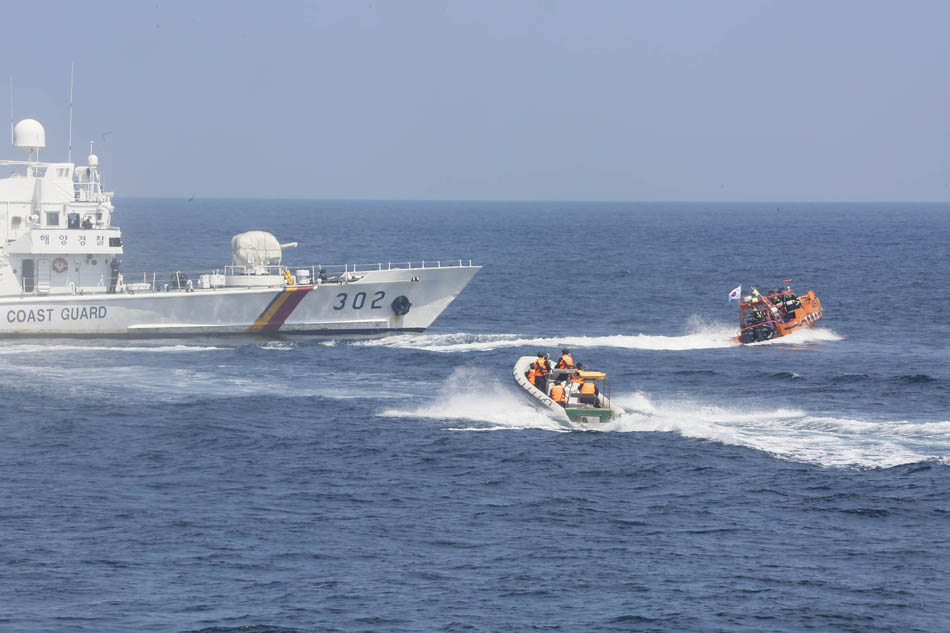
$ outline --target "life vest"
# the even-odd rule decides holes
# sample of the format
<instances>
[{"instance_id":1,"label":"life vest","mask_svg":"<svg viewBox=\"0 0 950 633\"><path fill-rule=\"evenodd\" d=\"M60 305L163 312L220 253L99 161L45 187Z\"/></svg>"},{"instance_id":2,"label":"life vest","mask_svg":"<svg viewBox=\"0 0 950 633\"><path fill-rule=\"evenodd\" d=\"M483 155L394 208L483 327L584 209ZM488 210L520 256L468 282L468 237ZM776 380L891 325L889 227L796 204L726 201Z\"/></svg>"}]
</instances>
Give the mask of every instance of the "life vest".
<instances>
[{"instance_id":1,"label":"life vest","mask_svg":"<svg viewBox=\"0 0 950 633\"><path fill-rule=\"evenodd\" d=\"M555 402L560 403L565 403L565 391L563 387L559 385L555 385L551 391L551 397Z\"/></svg>"},{"instance_id":2,"label":"life vest","mask_svg":"<svg viewBox=\"0 0 950 633\"><path fill-rule=\"evenodd\" d=\"M573 369L574 365L572 357L570 355L564 354L560 359L557 365L557 369Z\"/></svg>"},{"instance_id":3,"label":"life vest","mask_svg":"<svg viewBox=\"0 0 950 633\"><path fill-rule=\"evenodd\" d=\"M529 370L527 376L527 378L530 384L535 385L536 371L533 365Z\"/></svg>"},{"instance_id":4,"label":"life vest","mask_svg":"<svg viewBox=\"0 0 950 633\"><path fill-rule=\"evenodd\" d=\"M535 369L537 376L542 376L542 377L547 375L547 361L540 359L534 363L533 368Z\"/></svg>"},{"instance_id":5,"label":"life vest","mask_svg":"<svg viewBox=\"0 0 950 633\"><path fill-rule=\"evenodd\" d=\"M596 388L594 382L583 382L580 387L580 393L584 395L594 395L596 392Z\"/></svg>"}]
</instances>

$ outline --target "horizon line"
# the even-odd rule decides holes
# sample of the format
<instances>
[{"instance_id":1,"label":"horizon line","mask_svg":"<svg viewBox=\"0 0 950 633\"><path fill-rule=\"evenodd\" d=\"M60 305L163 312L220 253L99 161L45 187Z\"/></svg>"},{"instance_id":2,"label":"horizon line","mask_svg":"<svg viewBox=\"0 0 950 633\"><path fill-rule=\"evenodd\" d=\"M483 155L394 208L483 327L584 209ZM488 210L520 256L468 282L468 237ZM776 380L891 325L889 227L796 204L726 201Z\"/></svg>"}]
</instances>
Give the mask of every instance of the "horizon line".
<instances>
[{"instance_id":1,"label":"horizon line","mask_svg":"<svg viewBox=\"0 0 950 633\"><path fill-rule=\"evenodd\" d=\"M424 203L583 203L610 204L760 204L776 205L811 204L950 204L950 200L905 200L897 199L875 200L854 200L842 199L822 200L818 199L806 200L724 200L628 199L538 199L520 198L515 199L467 198L391 198L363 197L315 197L293 196L200 196L196 194L175 196L165 195L126 195L114 194L115 199L140 199L183 200L189 202L196 200L249 200L272 201L350 202L401 202Z\"/></svg>"}]
</instances>

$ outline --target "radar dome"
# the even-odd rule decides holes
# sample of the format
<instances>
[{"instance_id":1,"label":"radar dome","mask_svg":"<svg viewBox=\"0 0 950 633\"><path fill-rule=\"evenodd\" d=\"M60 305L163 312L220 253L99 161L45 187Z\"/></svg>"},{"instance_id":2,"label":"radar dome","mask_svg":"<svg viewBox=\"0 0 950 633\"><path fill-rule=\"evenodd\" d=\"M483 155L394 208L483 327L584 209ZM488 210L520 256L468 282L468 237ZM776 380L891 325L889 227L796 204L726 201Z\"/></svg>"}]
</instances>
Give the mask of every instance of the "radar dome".
<instances>
[{"instance_id":1,"label":"radar dome","mask_svg":"<svg viewBox=\"0 0 950 633\"><path fill-rule=\"evenodd\" d=\"M25 119L16 124L14 131L14 147L29 152L43 148L45 148L45 131L42 125L37 121L33 119Z\"/></svg>"},{"instance_id":2,"label":"radar dome","mask_svg":"<svg viewBox=\"0 0 950 633\"><path fill-rule=\"evenodd\" d=\"M99 163L99 161L98 157L94 154L90 154L88 157L88 166L92 168L97 168Z\"/></svg>"}]
</instances>

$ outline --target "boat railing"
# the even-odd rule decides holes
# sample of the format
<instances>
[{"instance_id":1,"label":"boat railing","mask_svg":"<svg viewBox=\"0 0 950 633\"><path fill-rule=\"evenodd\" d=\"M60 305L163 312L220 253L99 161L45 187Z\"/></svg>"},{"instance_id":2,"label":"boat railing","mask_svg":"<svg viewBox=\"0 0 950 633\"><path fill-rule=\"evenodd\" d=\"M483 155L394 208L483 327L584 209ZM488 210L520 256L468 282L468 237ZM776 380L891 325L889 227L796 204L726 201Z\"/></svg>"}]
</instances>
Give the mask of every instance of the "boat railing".
<instances>
[{"instance_id":1,"label":"boat railing","mask_svg":"<svg viewBox=\"0 0 950 633\"><path fill-rule=\"evenodd\" d=\"M412 262L390 262L370 264L313 265L307 266L281 265L259 266L227 265L222 269L191 271L185 270L120 273L116 288L118 292L172 291L216 288L225 286L227 277L242 276L258 277L265 276L277 276L300 283L348 283L361 279L365 273L376 271L472 267L472 260L454 259L450 260L424 260Z\"/></svg>"},{"instance_id":2,"label":"boat railing","mask_svg":"<svg viewBox=\"0 0 950 633\"><path fill-rule=\"evenodd\" d=\"M414 269L436 268L449 267L472 267L472 260L454 259L452 260L424 260L413 262L394 262L363 264L354 264L342 265L343 272L367 272L377 270L391 270ZM318 266L318 269L322 267L328 272L332 269L338 269L342 266Z\"/></svg>"}]
</instances>

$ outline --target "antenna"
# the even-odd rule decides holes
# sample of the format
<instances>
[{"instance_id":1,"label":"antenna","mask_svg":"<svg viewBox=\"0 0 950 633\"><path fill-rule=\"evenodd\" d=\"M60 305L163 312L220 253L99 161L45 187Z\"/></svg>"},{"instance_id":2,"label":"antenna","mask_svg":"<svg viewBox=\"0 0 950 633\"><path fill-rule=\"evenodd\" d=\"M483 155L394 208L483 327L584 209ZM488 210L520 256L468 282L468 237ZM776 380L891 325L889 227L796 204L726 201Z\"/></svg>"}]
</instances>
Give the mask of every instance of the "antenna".
<instances>
[{"instance_id":1,"label":"antenna","mask_svg":"<svg viewBox=\"0 0 950 633\"><path fill-rule=\"evenodd\" d=\"M70 88L69 97L69 113L68 136L68 157L67 162L72 162L71 156L72 146L71 148L72 134L72 118L73 96L74 71L75 67L75 62L71 62Z\"/></svg>"},{"instance_id":2,"label":"antenna","mask_svg":"<svg viewBox=\"0 0 950 633\"><path fill-rule=\"evenodd\" d=\"M14 143L14 125L13 102L13 78L11 74L10 79L10 122L11 144L12 146Z\"/></svg>"}]
</instances>

